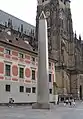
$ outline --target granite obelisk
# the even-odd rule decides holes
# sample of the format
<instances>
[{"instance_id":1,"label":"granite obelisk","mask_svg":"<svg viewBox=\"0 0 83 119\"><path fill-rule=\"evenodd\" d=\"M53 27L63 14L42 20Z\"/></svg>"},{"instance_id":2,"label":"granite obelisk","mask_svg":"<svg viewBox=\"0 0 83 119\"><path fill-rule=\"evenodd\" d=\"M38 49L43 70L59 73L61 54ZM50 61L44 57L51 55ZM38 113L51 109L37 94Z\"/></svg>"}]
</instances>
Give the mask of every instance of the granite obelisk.
<instances>
[{"instance_id":1,"label":"granite obelisk","mask_svg":"<svg viewBox=\"0 0 83 119\"><path fill-rule=\"evenodd\" d=\"M48 75L49 77L48 62L48 41L47 28L47 24L46 17L43 11L42 12L39 18L39 23L38 38L38 74L37 89L37 103L32 106L33 108L40 109L48 109L50 108L49 99L49 82L48 77L49 79Z\"/></svg>"}]
</instances>

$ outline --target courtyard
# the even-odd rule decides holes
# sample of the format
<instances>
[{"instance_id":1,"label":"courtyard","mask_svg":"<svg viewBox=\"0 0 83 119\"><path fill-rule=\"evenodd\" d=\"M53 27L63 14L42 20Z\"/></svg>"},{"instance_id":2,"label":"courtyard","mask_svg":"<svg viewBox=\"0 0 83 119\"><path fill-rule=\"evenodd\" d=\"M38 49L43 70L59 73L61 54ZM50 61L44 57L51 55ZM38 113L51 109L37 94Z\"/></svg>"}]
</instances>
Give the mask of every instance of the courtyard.
<instances>
[{"instance_id":1,"label":"courtyard","mask_svg":"<svg viewBox=\"0 0 83 119\"><path fill-rule=\"evenodd\" d=\"M0 119L83 119L83 103L81 102L76 102L76 107L72 107L72 108L69 106L65 106L62 104L59 105L55 105L51 110L46 110L32 109L31 106L17 106L10 108L6 106L1 106L0 109Z\"/></svg>"}]
</instances>

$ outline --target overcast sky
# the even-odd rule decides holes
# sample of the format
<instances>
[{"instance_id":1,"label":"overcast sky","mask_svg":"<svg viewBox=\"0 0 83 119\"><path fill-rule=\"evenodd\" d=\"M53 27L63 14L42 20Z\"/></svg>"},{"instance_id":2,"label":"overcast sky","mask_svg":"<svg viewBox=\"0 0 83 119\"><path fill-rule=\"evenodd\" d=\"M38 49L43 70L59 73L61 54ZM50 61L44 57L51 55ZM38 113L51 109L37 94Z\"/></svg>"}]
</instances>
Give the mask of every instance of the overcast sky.
<instances>
[{"instance_id":1,"label":"overcast sky","mask_svg":"<svg viewBox=\"0 0 83 119\"><path fill-rule=\"evenodd\" d=\"M36 10L37 0L0 0L0 9L5 11L6 12L7 12L27 22L33 25L35 25L36 14ZM70 0L72 1L71 4L71 8L73 21L74 31L76 30L77 32L77 34L81 34L83 39L83 0Z\"/></svg>"}]
</instances>

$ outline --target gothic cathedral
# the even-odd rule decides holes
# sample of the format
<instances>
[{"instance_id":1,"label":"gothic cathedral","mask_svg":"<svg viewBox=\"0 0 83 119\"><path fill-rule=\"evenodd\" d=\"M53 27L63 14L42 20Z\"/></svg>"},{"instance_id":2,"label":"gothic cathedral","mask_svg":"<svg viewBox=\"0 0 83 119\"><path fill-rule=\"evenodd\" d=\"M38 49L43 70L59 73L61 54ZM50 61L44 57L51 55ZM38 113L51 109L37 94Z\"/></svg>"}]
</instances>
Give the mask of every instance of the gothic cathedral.
<instances>
[{"instance_id":1,"label":"gothic cathedral","mask_svg":"<svg viewBox=\"0 0 83 119\"><path fill-rule=\"evenodd\" d=\"M82 99L83 93L83 72L83 44L81 38L81 36L80 35L78 40L76 33L73 32L72 18L70 4L70 0L38 0L37 10L36 23L36 39L38 42L38 33L39 17L42 10L43 10L45 14L47 19L48 29L48 41L49 57L53 58L55 60L56 76L57 91L59 96L61 97L69 95L75 96L73 97Z\"/></svg>"}]
</instances>

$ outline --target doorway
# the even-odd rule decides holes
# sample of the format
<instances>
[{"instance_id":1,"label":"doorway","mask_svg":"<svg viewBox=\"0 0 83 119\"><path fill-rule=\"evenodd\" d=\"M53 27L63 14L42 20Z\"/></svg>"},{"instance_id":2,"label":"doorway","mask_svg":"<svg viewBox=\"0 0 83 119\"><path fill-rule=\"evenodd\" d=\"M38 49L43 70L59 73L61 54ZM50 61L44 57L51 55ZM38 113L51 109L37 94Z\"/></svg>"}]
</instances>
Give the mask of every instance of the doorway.
<instances>
[{"instance_id":1,"label":"doorway","mask_svg":"<svg viewBox=\"0 0 83 119\"><path fill-rule=\"evenodd\" d=\"M82 101L82 86L80 84L80 98Z\"/></svg>"}]
</instances>

